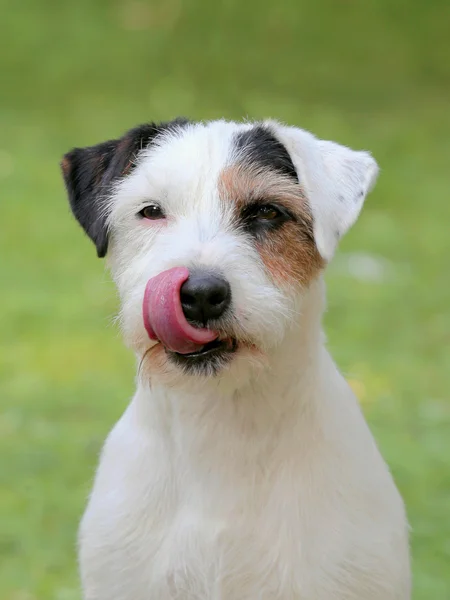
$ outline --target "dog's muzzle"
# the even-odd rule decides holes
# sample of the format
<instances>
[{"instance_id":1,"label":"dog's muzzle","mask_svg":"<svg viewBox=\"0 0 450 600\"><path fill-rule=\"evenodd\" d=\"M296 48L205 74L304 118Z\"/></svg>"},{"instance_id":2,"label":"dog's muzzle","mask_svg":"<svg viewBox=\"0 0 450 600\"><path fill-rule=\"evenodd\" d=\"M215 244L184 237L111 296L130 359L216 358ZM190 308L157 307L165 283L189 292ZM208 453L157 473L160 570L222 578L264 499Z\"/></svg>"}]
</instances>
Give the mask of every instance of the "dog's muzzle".
<instances>
[{"instance_id":1,"label":"dog's muzzle","mask_svg":"<svg viewBox=\"0 0 450 600\"><path fill-rule=\"evenodd\" d=\"M231 303L231 291L228 282L217 275L205 272L195 272L191 274L186 267L176 267L161 273L148 281L145 291L143 303L143 319L145 328L150 338L161 343L172 361L186 371L206 374L217 373L239 347L235 338L221 336L218 331L207 327L208 321L217 322L227 311Z\"/></svg>"},{"instance_id":2,"label":"dog's muzzle","mask_svg":"<svg viewBox=\"0 0 450 600\"><path fill-rule=\"evenodd\" d=\"M143 318L145 327L150 339L160 341L167 349L180 354L187 354L195 351L218 337L217 333L206 328L197 328L188 323L181 302L181 289L183 285L189 278L189 270L184 267L176 267L161 273L148 281L145 291L143 305Z\"/></svg>"}]
</instances>

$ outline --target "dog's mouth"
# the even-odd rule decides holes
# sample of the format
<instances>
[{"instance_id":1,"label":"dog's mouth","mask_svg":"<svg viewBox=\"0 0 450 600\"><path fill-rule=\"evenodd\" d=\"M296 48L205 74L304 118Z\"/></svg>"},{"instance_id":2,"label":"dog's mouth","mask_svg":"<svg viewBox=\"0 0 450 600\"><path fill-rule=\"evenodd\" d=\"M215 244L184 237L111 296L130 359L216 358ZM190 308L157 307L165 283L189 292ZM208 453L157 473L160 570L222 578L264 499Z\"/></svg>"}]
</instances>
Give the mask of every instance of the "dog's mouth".
<instances>
[{"instance_id":1,"label":"dog's mouth","mask_svg":"<svg viewBox=\"0 0 450 600\"><path fill-rule=\"evenodd\" d=\"M188 371L195 371L205 373L217 373L230 360L232 356L238 349L238 341L234 338L229 337L224 339L216 339L204 345L196 351L188 353L180 353L169 350L166 347L166 352L171 360L177 365Z\"/></svg>"},{"instance_id":2,"label":"dog's mouth","mask_svg":"<svg viewBox=\"0 0 450 600\"><path fill-rule=\"evenodd\" d=\"M210 328L195 322L188 322L181 304L180 293L181 287L189 276L189 271L183 267L175 267L161 273L148 281L144 294L143 305L143 322L150 339L157 341L162 345L169 360L190 373L215 374L229 361L238 348L237 340L226 333L221 333L220 328Z\"/></svg>"},{"instance_id":3,"label":"dog's mouth","mask_svg":"<svg viewBox=\"0 0 450 600\"><path fill-rule=\"evenodd\" d=\"M222 353L231 352L235 352L237 348L237 340L233 338L228 338L223 340L217 339L212 341L206 344L197 351L184 354L173 352L178 356L187 359L206 358L210 356Z\"/></svg>"}]
</instances>

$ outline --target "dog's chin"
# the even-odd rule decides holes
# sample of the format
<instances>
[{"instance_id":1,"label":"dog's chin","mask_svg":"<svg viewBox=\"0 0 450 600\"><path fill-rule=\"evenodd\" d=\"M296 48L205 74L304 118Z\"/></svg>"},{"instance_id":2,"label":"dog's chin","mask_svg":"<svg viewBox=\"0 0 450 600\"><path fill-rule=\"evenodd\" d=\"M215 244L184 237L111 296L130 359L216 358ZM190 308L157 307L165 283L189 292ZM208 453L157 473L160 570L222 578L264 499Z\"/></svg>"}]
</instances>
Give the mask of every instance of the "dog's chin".
<instances>
[{"instance_id":1,"label":"dog's chin","mask_svg":"<svg viewBox=\"0 0 450 600\"><path fill-rule=\"evenodd\" d=\"M166 348L162 343L158 342L146 350L140 350L141 360L139 366L139 376L143 381L152 380L157 380L160 384L173 386L180 385L187 385L200 383L205 384L209 378L219 385L230 386L234 389L244 384L258 372L267 367L267 354L259 346L247 339L241 339L233 337L222 338L205 345L196 352L184 354L174 352Z\"/></svg>"},{"instance_id":2,"label":"dog's chin","mask_svg":"<svg viewBox=\"0 0 450 600\"><path fill-rule=\"evenodd\" d=\"M218 339L206 344L197 351L186 354L182 354L165 349L166 354L170 362L185 373L191 375L211 376L219 374L233 359L239 348L239 342L234 338L226 338L224 339Z\"/></svg>"}]
</instances>

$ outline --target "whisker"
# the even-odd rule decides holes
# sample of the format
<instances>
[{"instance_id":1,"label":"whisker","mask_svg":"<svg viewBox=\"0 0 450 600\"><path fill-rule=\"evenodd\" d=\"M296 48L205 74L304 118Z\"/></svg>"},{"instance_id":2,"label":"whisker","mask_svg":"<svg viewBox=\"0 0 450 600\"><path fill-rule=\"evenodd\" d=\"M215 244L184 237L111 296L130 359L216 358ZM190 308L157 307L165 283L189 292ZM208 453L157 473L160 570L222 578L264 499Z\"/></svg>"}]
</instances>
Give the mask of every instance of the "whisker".
<instances>
[{"instance_id":1,"label":"whisker","mask_svg":"<svg viewBox=\"0 0 450 600\"><path fill-rule=\"evenodd\" d=\"M139 363L138 370L138 377L140 377L142 368L143 365L145 360L149 355L152 351L156 349L158 345L157 344L148 348L143 354Z\"/></svg>"}]
</instances>

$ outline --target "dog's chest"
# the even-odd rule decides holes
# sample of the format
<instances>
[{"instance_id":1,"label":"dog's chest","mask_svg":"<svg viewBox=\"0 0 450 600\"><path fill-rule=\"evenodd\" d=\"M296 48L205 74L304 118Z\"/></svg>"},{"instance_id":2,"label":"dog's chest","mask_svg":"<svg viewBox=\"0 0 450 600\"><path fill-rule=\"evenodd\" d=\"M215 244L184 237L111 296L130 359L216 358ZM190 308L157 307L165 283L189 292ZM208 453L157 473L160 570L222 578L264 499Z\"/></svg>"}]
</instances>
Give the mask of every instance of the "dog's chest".
<instances>
[{"instance_id":1,"label":"dog's chest","mask_svg":"<svg viewBox=\"0 0 450 600\"><path fill-rule=\"evenodd\" d=\"M272 598L284 590L282 597L291 597L285 594L289 588L291 592L298 587L297 579L301 580L300 567L301 553L300 532L288 531L286 527L280 527L278 531L266 521L262 522L249 514L237 517L232 515L222 518L188 509L181 511L178 517L167 530L160 550L152 565L151 586L166 588L173 598L191 597L196 599L211 598Z\"/></svg>"},{"instance_id":2,"label":"dog's chest","mask_svg":"<svg viewBox=\"0 0 450 600\"><path fill-rule=\"evenodd\" d=\"M191 456L167 448L161 435L140 435L138 428L131 429L124 420L113 433L106 445L92 496L81 527L80 561L87 600L271 600L276 598L286 600L370 600L385 597L379 587L385 580L378 574L388 569L393 558L389 540L377 521L373 510L343 490L359 489L366 484L366 469L361 471L350 457L324 445L311 451L313 441L306 427L290 439L288 427L284 431L285 435L274 439L264 451L237 438L215 436L205 446L209 452L196 452L194 462ZM377 498L377 488L371 485L369 497Z\"/></svg>"},{"instance_id":3,"label":"dog's chest","mask_svg":"<svg viewBox=\"0 0 450 600\"><path fill-rule=\"evenodd\" d=\"M136 592L136 600L151 598L192 600L253 599L268 600L274 598L298 600L321 597L316 586L316 596L305 593L311 589L311 582L319 579L313 571L312 565L320 565L326 569L320 553L315 557L315 546L324 548L327 543L326 534L320 525L315 525L315 541L306 541L309 535L295 518L287 501L284 514L270 511L265 511L256 516L255 513L219 515L213 510L186 505L181 507L172 519L164 520L157 528L153 522L151 529L142 528L140 536L135 535L132 545L130 535L124 531L122 540L115 542L120 546L126 543L131 560L127 569L130 575L130 588L139 581L139 588ZM137 566L135 574L133 565Z\"/></svg>"},{"instance_id":4,"label":"dog's chest","mask_svg":"<svg viewBox=\"0 0 450 600\"><path fill-rule=\"evenodd\" d=\"M106 575L104 589L118 600L270 600L277 597L286 600L321 600L329 597L331 581L335 599L347 598L348 586L340 595L335 575L347 558L343 553L342 540L332 532L337 518L316 500L311 502L310 495L294 484L293 472L287 472L254 488L236 485L236 489L216 488L214 493L209 493L188 483L185 492L176 503L171 505L171 490L153 481L151 497L143 488L134 502L111 507L110 516L105 515L105 529L98 532L106 538L101 562ZM122 596L117 596L117 590L122 587L128 591ZM96 541L97 562L99 557L97 536ZM122 549L117 555L115 549Z\"/></svg>"}]
</instances>

